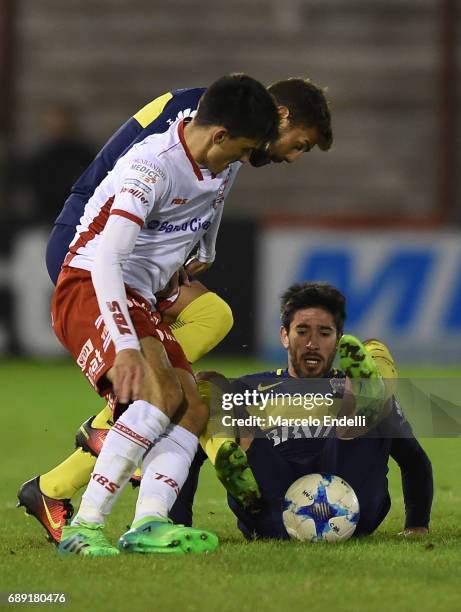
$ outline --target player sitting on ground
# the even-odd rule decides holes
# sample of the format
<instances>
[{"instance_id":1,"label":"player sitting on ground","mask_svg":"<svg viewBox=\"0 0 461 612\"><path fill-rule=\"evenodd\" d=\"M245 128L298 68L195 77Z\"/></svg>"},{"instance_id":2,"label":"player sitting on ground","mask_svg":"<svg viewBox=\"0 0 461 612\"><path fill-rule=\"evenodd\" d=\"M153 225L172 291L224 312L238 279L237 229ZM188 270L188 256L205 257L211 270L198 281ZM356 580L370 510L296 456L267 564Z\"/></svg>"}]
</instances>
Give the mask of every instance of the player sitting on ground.
<instances>
[{"instance_id":1,"label":"player sitting on ground","mask_svg":"<svg viewBox=\"0 0 461 612\"><path fill-rule=\"evenodd\" d=\"M70 242L73 238L85 205L98 184L113 167L119 156L131 146L153 133L163 133L180 116L186 117L195 115L198 102L205 88L175 90L159 97L148 104L117 130L76 183L52 231L47 248L47 266L51 279L55 284ZM42 523L52 541L59 543L65 520L71 517L73 512L70 500L78 490L87 484L104 439L113 422L111 410L107 406L98 415L87 420L81 427L77 435L77 450L62 463L52 470L23 484L18 493L19 503ZM254 151L250 157L250 163L255 166L281 161L294 162L317 145L321 150L328 150L332 142L331 121L327 102L323 90L306 79L293 78L274 83L268 89L276 99L280 120L279 127L280 137L265 150ZM197 281L192 281L189 286L182 286L178 297L164 313L163 318L169 323L189 362L194 363L222 340L232 327L232 312L224 300ZM206 438L201 441L213 463L221 441ZM175 506L172 517L176 521L191 525L191 513L176 512Z\"/></svg>"},{"instance_id":2,"label":"player sitting on ground","mask_svg":"<svg viewBox=\"0 0 461 612\"><path fill-rule=\"evenodd\" d=\"M102 530L106 518L137 465L142 459L143 474L132 528L120 538L119 548L131 552L203 552L216 549L218 541L214 534L168 523L168 514L187 476L198 445L198 437L207 423L208 409L198 394L190 366L181 348L155 308L155 294L164 286L199 244L197 261L206 264L214 260L216 238L226 196L242 163L248 160L252 150L276 138L278 133L278 113L272 98L261 84L244 74L220 78L209 88L201 99L197 114L192 120L178 120L164 134L152 135L129 150L100 184L86 206L62 269L52 301L52 319L55 332L100 396L114 392L114 425L107 435L77 514L70 526L64 527L59 553L89 556L114 555L120 552L106 540ZM160 230L165 224L173 229L167 232Z\"/></svg>"},{"instance_id":3,"label":"player sitting on ground","mask_svg":"<svg viewBox=\"0 0 461 612\"><path fill-rule=\"evenodd\" d=\"M388 389L391 411L369 432L353 439L340 439L332 427L269 426L256 429L240 441L247 453L232 440L223 444L218 452L215 465L218 476L230 493L228 497L229 504L238 519L238 526L247 538L288 538L283 524L281 507L285 492L294 481L305 474L323 472L336 474L345 479L355 490L360 504L360 518L355 535L371 534L384 519L390 508L387 477L389 455L397 462L401 471L406 513L405 533L426 533L428 529L433 490L431 463L416 439L392 391ZM339 398L343 396L346 377L378 378L382 370L388 379L396 376L392 358L385 346L375 340L362 343L352 336L342 336L345 318L345 300L339 291L325 283L303 283L289 288L281 300L281 342L287 351L288 368L244 376L229 383L222 377L207 373L203 378L212 378L227 393L239 393L266 390L274 386L279 393L293 393L294 386L299 391L300 379L316 379L323 389ZM332 367L337 350L340 358L340 370ZM309 380L302 387L309 392ZM368 352L368 347L374 355L374 360Z\"/></svg>"}]
</instances>

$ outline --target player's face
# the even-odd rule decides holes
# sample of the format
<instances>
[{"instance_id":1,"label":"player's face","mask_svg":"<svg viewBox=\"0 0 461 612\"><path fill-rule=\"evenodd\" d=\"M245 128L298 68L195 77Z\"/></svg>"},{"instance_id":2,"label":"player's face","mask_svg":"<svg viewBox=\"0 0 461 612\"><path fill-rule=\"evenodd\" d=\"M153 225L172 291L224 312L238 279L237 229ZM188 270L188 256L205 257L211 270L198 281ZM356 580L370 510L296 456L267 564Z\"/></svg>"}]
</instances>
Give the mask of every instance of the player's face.
<instances>
[{"instance_id":1,"label":"player's face","mask_svg":"<svg viewBox=\"0 0 461 612\"><path fill-rule=\"evenodd\" d=\"M301 309L295 312L288 332L283 326L280 331L282 344L288 350L288 370L291 376L302 378L309 378L322 377L331 367L336 353L337 335L337 329L332 314L322 308L316 307Z\"/></svg>"},{"instance_id":2,"label":"player's face","mask_svg":"<svg viewBox=\"0 0 461 612\"><path fill-rule=\"evenodd\" d=\"M218 174L224 170L232 163L238 161L245 163L250 160L250 156L254 149L258 147L260 143L256 140L243 137L235 138L230 137L228 132L217 136L207 153L205 164L208 169L213 173Z\"/></svg>"},{"instance_id":3,"label":"player's face","mask_svg":"<svg viewBox=\"0 0 461 612\"><path fill-rule=\"evenodd\" d=\"M251 154L250 159L251 166L259 167L271 163L281 163L283 162L292 163L299 159L303 153L309 152L317 143L319 134L316 127L311 127L307 128L302 126L292 127L288 123L283 128L282 124L279 129L280 133L280 137L265 149L256 150Z\"/></svg>"}]
</instances>

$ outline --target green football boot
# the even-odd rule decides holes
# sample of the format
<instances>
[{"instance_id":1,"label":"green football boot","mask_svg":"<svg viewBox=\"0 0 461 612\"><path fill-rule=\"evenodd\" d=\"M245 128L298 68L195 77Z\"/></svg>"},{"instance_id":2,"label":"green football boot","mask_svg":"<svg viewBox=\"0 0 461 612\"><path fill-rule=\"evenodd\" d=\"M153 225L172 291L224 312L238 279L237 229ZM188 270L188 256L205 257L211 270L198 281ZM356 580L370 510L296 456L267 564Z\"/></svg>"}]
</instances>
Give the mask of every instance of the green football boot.
<instances>
[{"instance_id":1,"label":"green football boot","mask_svg":"<svg viewBox=\"0 0 461 612\"><path fill-rule=\"evenodd\" d=\"M80 520L78 525L74 526L70 525L63 528L61 540L57 549L59 555L72 555L70 554L85 556L114 556L119 555L119 551L109 543L104 534L102 524L92 523Z\"/></svg>"},{"instance_id":2,"label":"green football boot","mask_svg":"<svg viewBox=\"0 0 461 612\"><path fill-rule=\"evenodd\" d=\"M133 524L130 530L121 536L118 543L118 549L124 552L148 554L174 554L179 555L189 553L206 553L215 551L219 546L219 541L216 535L207 531L174 524L168 520L157 517L147 517Z\"/></svg>"},{"instance_id":3,"label":"green football boot","mask_svg":"<svg viewBox=\"0 0 461 612\"><path fill-rule=\"evenodd\" d=\"M343 335L338 345L339 366L351 380L352 392L355 398L355 415L365 417L368 428L376 425L386 414L385 400L385 385L376 363L363 344L359 339L351 335Z\"/></svg>"},{"instance_id":4,"label":"green football boot","mask_svg":"<svg viewBox=\"0 0 461 612\"><path fill-rule=\"evenodd\" d=\"M340 369L344 371L349 378L379 378L380 376L377 365L360 340L354 336L350 335L343 335L340 340L337 351L338 351Z\"/></svg>"},{"instance_id":5,"label":"green football boot","mask_svg":"<svg viewBox=\"0 0 461 612\"><path fill-rule=\"evenodd\" d=\"M246 453L236 442L229 440L221 445L217 453L215 461L215 470L218 478L230 494L247 510L252 513L258 513L261 509L261 495L259 487L254 475L248 464Z\"/></svg>"}]
</instances>

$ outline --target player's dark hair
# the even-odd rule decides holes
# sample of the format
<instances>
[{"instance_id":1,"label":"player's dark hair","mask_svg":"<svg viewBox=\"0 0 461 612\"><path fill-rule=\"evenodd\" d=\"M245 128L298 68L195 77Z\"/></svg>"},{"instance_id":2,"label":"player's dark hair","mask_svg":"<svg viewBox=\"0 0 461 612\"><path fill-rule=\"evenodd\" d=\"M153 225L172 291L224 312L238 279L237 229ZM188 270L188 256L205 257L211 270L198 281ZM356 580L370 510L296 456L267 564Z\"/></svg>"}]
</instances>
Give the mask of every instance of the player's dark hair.
<instances>
[{"instance_id":1,"label":"player's dark hair","mask_svg":"<svg viewBox=\"0 0 461 612\"><path fill-rule=\"evenodd\" d=\"M345 298L343 294L330 284L326 282L304 282L291 285L281 297L281 321L284 328L289 331L290 325L296 312L301 309L308 308L321 308L327 311L333 316L337 330L337 336L342 335L346 316Z\"/></svg>"},{"instance_id":2,"label":"player's dark hair","mask_svg":"<svg viewBox=\"0 0 461 612\"><path fill-rule=\"evenodd\" d=\"M289 109L289 121L291 126L316 127L319 134L318 147L322 150L329 150L333 141L333 136L331 124L331 114L324 90L316 85L308 79L298 78L293 77L288 79L279 81L272 84L268 87L268 91L273 95L278 105L285 106Z\"/></svg>"},{"instance_id":3,"label":"player's dark hair","mask_svg":"<svg viewBox=\"0 0 461 612\"><path fill-rule=\"evenodd\" d=\"M232 74L220 78L208 87L200 100L195 120L195 124L203 126L216 125L225 127L232 138L244 137L257 140L263 143L270 142L278 138L278 132L279 118L277 108L273 98L262 84L245 74Z\"/></svg>"}]
</instances>

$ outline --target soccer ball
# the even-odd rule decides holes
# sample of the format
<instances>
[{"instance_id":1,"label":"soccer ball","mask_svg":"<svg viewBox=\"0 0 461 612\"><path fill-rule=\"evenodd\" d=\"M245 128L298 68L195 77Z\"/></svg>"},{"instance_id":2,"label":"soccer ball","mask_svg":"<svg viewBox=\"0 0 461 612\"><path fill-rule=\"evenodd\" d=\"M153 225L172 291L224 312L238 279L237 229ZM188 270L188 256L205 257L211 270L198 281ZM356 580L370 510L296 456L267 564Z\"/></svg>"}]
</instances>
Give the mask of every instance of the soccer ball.
<instances>
[{"instance_id":1,"label":"soccer ball","mask_svg":"<svg viewBox=\"0 0 461 612\"><path fill-rule=\"evenodd\" d=\"M303 541L328 541L333 542L350 538L356 527L359 517L359 504L356 494L350 485L338 476L323 473L306 475L295 481L287 490L283 504L283 522L290 537Z\"/></svg>"}]
</instances>

